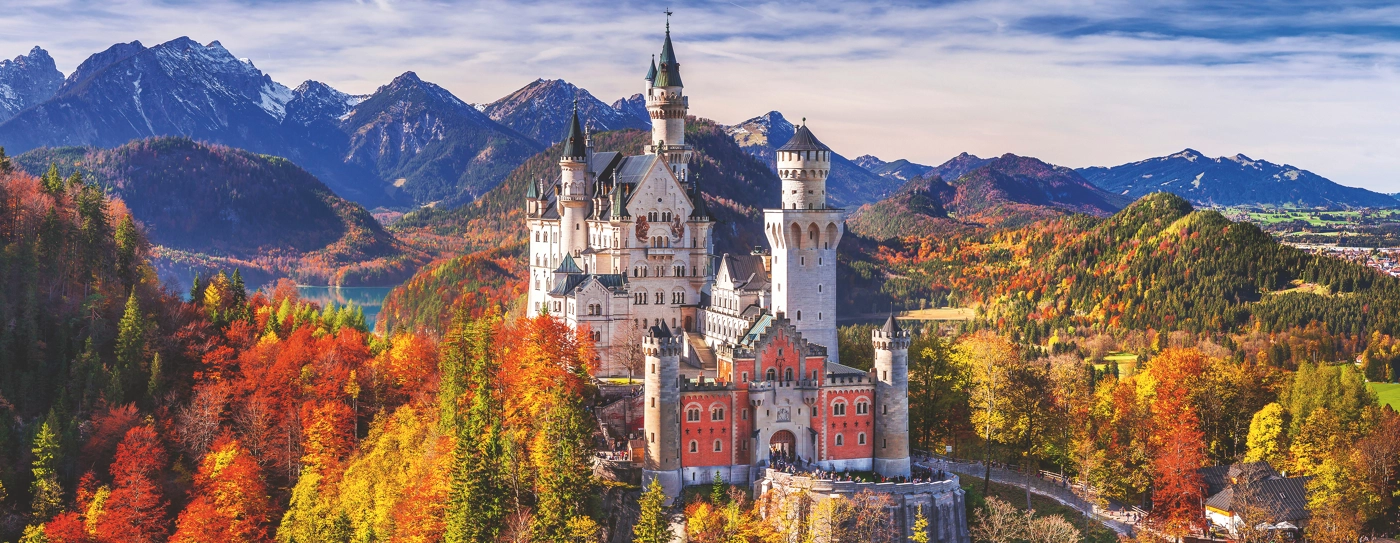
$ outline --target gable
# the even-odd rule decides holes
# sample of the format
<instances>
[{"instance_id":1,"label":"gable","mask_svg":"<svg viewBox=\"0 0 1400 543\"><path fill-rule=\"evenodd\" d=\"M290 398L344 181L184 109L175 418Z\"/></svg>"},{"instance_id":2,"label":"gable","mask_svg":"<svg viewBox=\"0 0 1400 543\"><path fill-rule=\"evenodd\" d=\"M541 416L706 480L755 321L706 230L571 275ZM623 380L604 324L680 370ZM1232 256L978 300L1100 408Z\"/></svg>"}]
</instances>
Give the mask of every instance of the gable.
<instances>
[{"instance_id":1,"label":"gable","mask_svg":"<svg viewBox=\"0 0 1400 543\"><path fill-rule=\"evenodd\" d=\"M633 216L645 216L649 212L672 212L673 216L683 220L688 217L694 208L685 189L674 174L662 160L653 160L647 170L639 179L627 204L627 210Z\"/></svg>"}]
</instances>

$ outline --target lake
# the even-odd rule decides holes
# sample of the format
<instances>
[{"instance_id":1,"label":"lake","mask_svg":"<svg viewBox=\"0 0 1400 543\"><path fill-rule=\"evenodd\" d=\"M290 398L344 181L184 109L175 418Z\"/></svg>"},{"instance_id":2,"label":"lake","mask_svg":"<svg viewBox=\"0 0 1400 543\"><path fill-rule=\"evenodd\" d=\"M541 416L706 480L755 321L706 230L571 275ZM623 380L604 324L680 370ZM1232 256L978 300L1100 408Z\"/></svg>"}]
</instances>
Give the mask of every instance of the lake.
<instances>
[{"instance_id":1,"label":"lake","mask_svg":"<svg viewBox=\"0 0 1400 543\"><path fill-rule=\"evenodd\" d=\"M376 324L378 314L385 298L393 287L345 287L323 286L298 286L299 295L304 299L315 302L324 307L329 303L340 305L352 304L363 309L366 319L366 323L372 331Z\"/></svg>"}]
</instances>

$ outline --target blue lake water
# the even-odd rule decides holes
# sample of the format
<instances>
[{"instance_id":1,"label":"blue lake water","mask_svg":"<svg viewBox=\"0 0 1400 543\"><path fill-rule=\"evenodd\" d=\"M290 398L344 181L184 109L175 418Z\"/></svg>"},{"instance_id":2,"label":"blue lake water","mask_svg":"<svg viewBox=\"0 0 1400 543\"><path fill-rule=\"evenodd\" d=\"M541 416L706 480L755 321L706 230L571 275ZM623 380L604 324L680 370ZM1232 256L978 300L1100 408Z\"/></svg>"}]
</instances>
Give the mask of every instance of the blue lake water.
<instances>
[{"instance_id":1,"label":"blue lake water","mask_svg":"<svg viewBox=\"0 0 1400 543\"><path fill-rule=\"evenodd\" d=\"M352 304L364 310L367 324L372 331L377 323L377 318L385 298L393 287L344 287L322 286L298 286L299 295L304 299L318 303L323 307L329 303L340 305Z\"/></svg>"}]
</instances>

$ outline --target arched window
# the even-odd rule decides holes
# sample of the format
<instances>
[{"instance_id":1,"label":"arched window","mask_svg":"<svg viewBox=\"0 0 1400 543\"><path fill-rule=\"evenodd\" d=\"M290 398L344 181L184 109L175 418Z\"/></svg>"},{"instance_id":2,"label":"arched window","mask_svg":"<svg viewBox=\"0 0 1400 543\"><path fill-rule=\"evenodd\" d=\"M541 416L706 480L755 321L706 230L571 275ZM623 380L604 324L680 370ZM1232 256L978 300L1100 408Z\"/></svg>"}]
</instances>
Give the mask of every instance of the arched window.
<instances>
[{"instance_id":1,"label":"arched window","mask_svg":"<svg viewBox=\"0 0 1400 543\"><path fill-rule=\"evenodd\" d=\"M858 444L861 445L865 445L866 443L866 434L862 432L858 434Z\"/></svg>"},{"instance_id":2,"label":"arched window","mask_svg":"<svg viewBox=\"0 0 1400 543\"><path fill-rule=\"evenodd\" d=\"M835 416L846 416L846 408L847 404L843 400L838 400L832 403L832 414Z\"/></svg>"},{"instance_id":3,"label":"arched window","mask_svg":"<svg viewBox=\"0 0 1400 543\"><path fill-rule=\"evenodd\" d=\"M701 412L699 408L688 408L687 411L687 422L699 422L700 420Z\"/></svg>"},{"instance_id":4,"label":"arched window","mask_svg":"<svg viewBox=\"0 0 1400 543\"><path fill-rule=\"evenodd\" d=\"M722 452L723 448L722 447L722 441L717 439L714 442L714 452Z\"/></svg>"},{"instance_id":5,"label":"arched window","mask_svg":"<svg viewBox=\"0 0 1400 543\"><path fill-rule=\"evenodd\" d=\"M864 401L859 401L855 404L856 408L856 415L864 415L869 413L869 403Z\"/></svg>"},{"instance_id":6,"label":"arched window","mask_svg":"<svg viewBox=\"0 0 1400 543\"><path fill-rule=\"evenodd\" d=\"M689 444L689 453L698 453L698 441L691 440Z\"/></svg>"},{"instance_id":7,"label":"arched window","mask_svg":"<svg viewBox=\"0 0 1400 543\"><path fill-rule=\"evenodd\" d=\"M720 406L713 406L711 409L711 421L724 421L725 412L724 407Z\"/></svg>"},{"instance_id":8,"label":"arched window","mask_svg":"<svg viewBox=\"0 0 1400 543\"><path fill-rule=\"evenodd\" d=\"M769 381L775 381L777 374L775 369L769 368L766 373L766 379Z\"/></svg>"},{"instance_id":9,"label":"arched window","mask_svg":"<svg viewBox=\"0 0 1400 543\"><path fill-rule=\"evenodd\" d=\"M837 434L835 437L835 445L840 446L844 445L844 439L842 434Z\"/></svg>"},{"instance_id":10,"label":"arched window","mask_svg":"<svg viewBox=\"0 0 1400 543\"><path fill-rule=\"evenodd\" d=\"M790 382L793 378L793 372L792 368L786 368L784 374L784 379Z\"/></svg>"},{"instance_id":11,"label":"arched window","mask_svg":"<svg viewBox=\"0 0 1400 543\"><path fill-rule=\"evenodd\" d=\"M660 305L665 303L665 292L656 292L655 295L655 303Z\"/></svg>"}]
</instances>

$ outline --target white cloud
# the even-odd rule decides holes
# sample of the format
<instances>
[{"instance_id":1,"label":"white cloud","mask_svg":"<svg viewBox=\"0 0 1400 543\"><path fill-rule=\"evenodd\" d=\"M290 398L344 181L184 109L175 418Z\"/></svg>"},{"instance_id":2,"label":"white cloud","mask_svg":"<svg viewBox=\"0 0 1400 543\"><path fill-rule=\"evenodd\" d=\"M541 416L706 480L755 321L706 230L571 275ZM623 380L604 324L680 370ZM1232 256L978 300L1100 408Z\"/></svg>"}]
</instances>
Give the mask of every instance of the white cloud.
<instances>
[{"instance_id":1,"label":"white cloud","mask_svg":"<svg viewBox=\"0 0 1400 543\"><path fill-rule=\"evenodd\" d=\"M1058 0L1027 2L995 0L930 4L839 2L822 3L752 2L672 3L674 36L695 114L731 123L775 108L794 118L805 116L821 138L849 156L867 153L934 164L963 151L989 156L1013 151L1070 166L1117 164L1191 147L1213 155L1244 154L1309 169L1343 183L1400 192L1400 113L1393 101L1400 93L1400 7L1377 3L1247 11L1177 0L1157 2ZM560 2L357 0L286 2L217 0L193 3L146 0L10 0L0 15L0 54L11 57L38 43L51 51L64 72L113 43L138 39L150 46L185 34L204 43L215 39L289 86L314 78L351 93L366 93L410 69L472 103L490 101L540 77L568 79L607 101L639 91L648 58L659 48L665 2Z\"/></svg>"}]
</instances>

